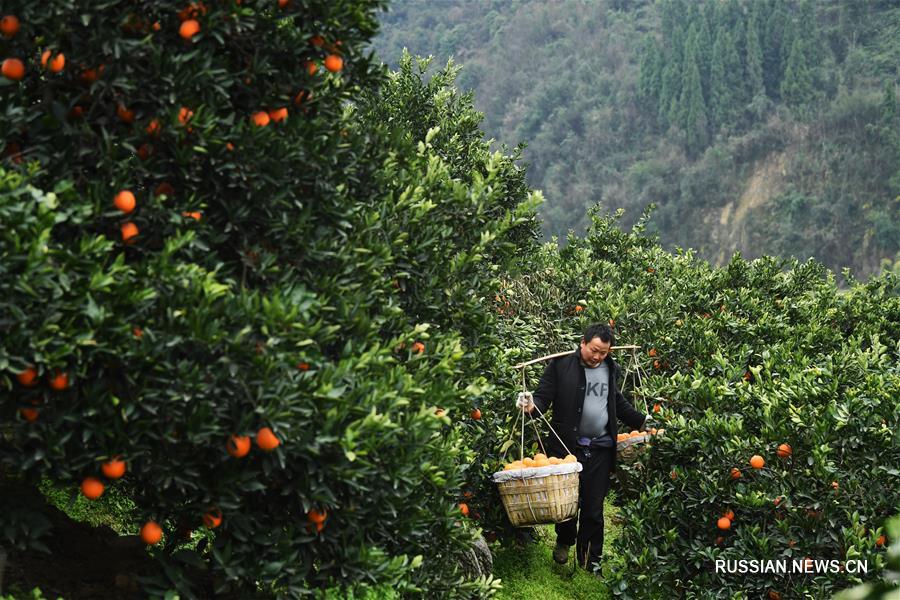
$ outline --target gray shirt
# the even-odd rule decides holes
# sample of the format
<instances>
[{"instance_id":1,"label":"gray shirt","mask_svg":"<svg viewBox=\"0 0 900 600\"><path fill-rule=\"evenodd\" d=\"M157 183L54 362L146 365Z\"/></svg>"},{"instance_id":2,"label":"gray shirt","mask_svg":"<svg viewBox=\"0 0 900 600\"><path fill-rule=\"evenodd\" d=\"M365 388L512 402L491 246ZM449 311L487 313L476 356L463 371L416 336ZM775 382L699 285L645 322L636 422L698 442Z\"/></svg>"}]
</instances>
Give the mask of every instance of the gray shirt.
<instances>
[{"instance_id":1,"label":"gray shirt","mask_svg":"<svg viewBox=\"0 0 900 600\"><path fill-rule=\"evenodd\" d=\"M612 441L607 429L608 422L609 372L609 368L605 361L593 368L584 367L586 383L583 410L578 435L596 439L606 437L608 441Z\"/></svg>"}]
</instances>

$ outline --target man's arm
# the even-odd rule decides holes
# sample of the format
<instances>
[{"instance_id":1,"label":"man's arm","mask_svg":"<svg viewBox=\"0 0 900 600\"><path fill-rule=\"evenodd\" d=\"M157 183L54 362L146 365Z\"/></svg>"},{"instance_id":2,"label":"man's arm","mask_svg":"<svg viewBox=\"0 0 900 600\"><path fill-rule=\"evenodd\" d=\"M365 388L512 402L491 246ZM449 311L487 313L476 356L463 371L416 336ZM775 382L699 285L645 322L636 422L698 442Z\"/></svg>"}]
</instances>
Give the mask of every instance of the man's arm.
<instances>
[{"instance_id":1,"label":"man's arm","mask_svg":"<svg viewBox=\"0 0 900 600\"><path fill-rule=\"evenodd\" d=\"M631 429L638 430L642 430L650 415L645 415L636 410L631 403L627 401L621 391L616 388L616 409L618 418L628 425Z\"/></svg>"},{"instance_id":2,"label":"man's arm","mask_svg":"<svg viewBox=\"0 0 900 600\"><path fill-rule=\"evenodd\" d=\"M541 414L545 413L552 405L556 396L557 382L555 361L551 361L545 368L537 389L533 394L533 399L536 406Z\"/></svg>"}]
</instances>

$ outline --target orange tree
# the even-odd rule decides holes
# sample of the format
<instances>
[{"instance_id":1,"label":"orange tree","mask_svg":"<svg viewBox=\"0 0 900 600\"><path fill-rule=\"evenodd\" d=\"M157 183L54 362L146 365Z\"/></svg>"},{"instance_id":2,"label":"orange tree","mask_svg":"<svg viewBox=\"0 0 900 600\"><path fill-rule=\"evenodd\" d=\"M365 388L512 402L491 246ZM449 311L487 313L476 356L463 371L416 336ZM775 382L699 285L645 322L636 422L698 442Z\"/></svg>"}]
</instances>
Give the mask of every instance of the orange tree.
<instances>
[{"instance_id":1,"label":"orange tree","mask_svg":"<svg viewBox=\"0 0 900 600\"><path fill-rule=\"evenodd\" d=\"M142 581L151 594L174 588L190 595L229 589L239 594L293 596L330 586L384 585L446 597L487 595L497 586L488 579L464 581L454 557L475 535L457 505L473 455L465 431L450 420L479 402L487 383L471 376L491 359L481 334L493 323L479 307L497 292L498 272L534 238L534 203L513 157L490 153L480 137L469 99L454 100L416 76L384 81L360 49L376 30L375 12L382 2L108 2L85 8L74 1L10 2L2 8L21 23L17 31L0 39L0 52L23 62L24 76L5 78L0 89L2 156L0 265L0 395L4 435L0 464L5 481L27 487L47 477L93 498L116 485L136 503L135 524L165 574ZM39 545L46 521L29 506L5 506L1 513L4 544ZM421 102L414 118L389 120L417 97ZM191 530L212 530L200 544Z\"/></svg>"},{"instance_id":2,"label":"orange tree","mask_svg":"<svg viewBox=\"0 0 900 600\"><path fill-rule=\"evenodd\" d=\"M782 575L714 574L715 559L866 559L874 572L884 565L884 521L900 507L897 479L900 415L900 281L887 273L864 284L850 280L849 289L838 289L833 276L817 263L765 258L749 262L736 256L723 268L713 268L688 252L666 253L644 232L645 218L631 232L619 229L615 218L593 213L592 227L585 239L571 238L564 249L547 248L537 254L527 281L517 277L510 285L509 336L525 331L521 344L533 346L537 333L526 325L535 322L548 340L572 339L586 322L613 320L621 342L641 345L641 360L649 375L639 390L668 432L632 464L622 463L619 489L625 522L613 570L612 590L621 597L654 598L675 591L689 597L716 597L746 594L774 597L824 597L859 580L847 572ZM719 527L722 516L728 516L727 529Z\"/></svg>"}]
</instances>

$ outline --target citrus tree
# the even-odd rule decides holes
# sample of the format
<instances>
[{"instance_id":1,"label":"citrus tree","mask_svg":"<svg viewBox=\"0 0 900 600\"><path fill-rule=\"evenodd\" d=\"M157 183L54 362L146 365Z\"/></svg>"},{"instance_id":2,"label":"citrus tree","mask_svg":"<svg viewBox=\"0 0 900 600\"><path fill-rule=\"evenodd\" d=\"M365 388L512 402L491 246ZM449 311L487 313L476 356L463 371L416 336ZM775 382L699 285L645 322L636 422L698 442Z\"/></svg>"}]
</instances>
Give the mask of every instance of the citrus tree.
<instances>
[{"instance_id":1,"label":"citrus tree","mask_svg":"<svg viewBox=\"0 0 900 600\"><path fill-rule=\"evenodd\" d=\"M0 455L4 486L32 486L49 479L95 500L113 486L134 502L133 527L162 566L161 574L141 581L148 592L296 596L315 590L381 585L399 592L466 597L488 595L498 586L488 578L465 580L455 558L477 535L459 504L472 454L468 416L488 387L485 375L492 318L478 307L495 294L507 262L534 239L534 196L510 156L488 152L469 98L454 98L443 79L429 86L409 68L389 80L361 50L376 30L379 1L161 2L112 1L90 5L59 0L50 3L6 2L1 49L6 62L0 96L3 169L0 175L0 303L0 397L4 442ZM1 516L4 545L41 546L48 521L31 506L7 506ZM403 103L415 101L422 110L408 114Z\"/></svg>"}]
</instances>

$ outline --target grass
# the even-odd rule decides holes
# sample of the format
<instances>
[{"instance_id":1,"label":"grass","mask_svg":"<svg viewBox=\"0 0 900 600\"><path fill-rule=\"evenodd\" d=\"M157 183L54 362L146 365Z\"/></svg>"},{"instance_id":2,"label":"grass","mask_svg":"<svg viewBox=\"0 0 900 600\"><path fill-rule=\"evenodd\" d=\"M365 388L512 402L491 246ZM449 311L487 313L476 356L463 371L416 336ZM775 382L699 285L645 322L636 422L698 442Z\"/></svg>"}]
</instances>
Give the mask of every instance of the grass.
<instances>
[{"instance_id":1,"label":"grass","mask_svg":"<svg viewBox=\"0 0 900 600\"><path fill-rule=\"evenodd\" d=\"M95 527L104 525L109 527L121 535L138 533L139 525L134 518L136 507L133 501L114 486L108 486L101 498L95 501L89 500L79 493L77 486L57 484L45 478L38 487L48 502L65 513L72 520L85 523Z\"/></svg>"},{"instance_id":2,"label":"grass","mask_svg":"<svg viewBox=\"0 0 900 600\"><path fill-rule=\"evenodd\" d=\"M565 566L558 565L552 561L552 550L555 543L555 533L552 525L537 527L538 542L524 547L494 547L494 576L501 579L504 589L495 597L501 600L600 600L611 598L611 593L604 583L580 568L572 572L572 560ZM614 494L610 491L604 506L605 530L603 560L605 572L612 555L611 544L621 533L621 526L611 522L618 513L618 507L612 504Z\"/></svg>"}]
</instances>

